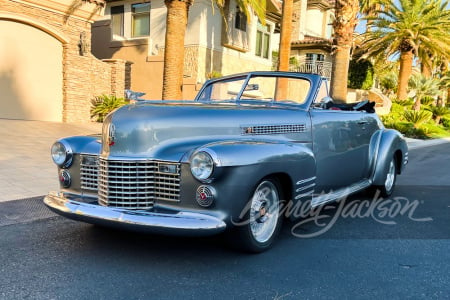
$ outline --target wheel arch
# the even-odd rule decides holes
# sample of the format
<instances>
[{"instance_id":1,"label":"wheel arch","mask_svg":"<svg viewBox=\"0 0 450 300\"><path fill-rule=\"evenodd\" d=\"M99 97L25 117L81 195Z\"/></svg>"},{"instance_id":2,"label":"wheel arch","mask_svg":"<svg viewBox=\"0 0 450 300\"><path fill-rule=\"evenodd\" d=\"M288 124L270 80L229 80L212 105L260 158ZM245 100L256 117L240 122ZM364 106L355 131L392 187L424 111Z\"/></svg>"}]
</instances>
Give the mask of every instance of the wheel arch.
<instances>
[{"instance_id":1,"label":"wheel arch","mask_svg":"<svg viewBox=\"0 0 450 300\"><path fill-rule=\"evenodd\" d=\"M372 181L374 185L382 185L384 181L384 177L388 169L390 160L395 157L396 161L397 173L401 174L407 162L408 150L406 142L402 135L396 130L389 129L383 131L380 137L377 149L377 154L375 157L374 168L373 172Z\"/></svg>"},{"instance_id":2,"label":"wheel arch","mask_svg":"<svg viewBox=\"0 0 450 300\"><path fill-rule=\"evenodd\" d=\"M281 200L288 201L292 200L293 190L293 180L291 176L287 173L283 172L275 172L277 173L272 173L264 176L260 181L260 182L266 179L273 179L277 180L277 182L282 190L282 197L285 199L279 199Z\"/></svg>"}]
</instances>

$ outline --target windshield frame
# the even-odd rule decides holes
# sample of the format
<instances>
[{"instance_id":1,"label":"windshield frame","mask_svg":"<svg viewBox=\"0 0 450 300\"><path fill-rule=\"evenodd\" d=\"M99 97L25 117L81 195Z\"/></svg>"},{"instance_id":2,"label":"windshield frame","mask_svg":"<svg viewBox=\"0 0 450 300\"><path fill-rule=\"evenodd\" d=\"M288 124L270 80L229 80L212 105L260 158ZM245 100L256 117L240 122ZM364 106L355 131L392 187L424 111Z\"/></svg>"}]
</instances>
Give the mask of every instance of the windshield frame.
<instances>
[{"instance_id":1,"label":"windshield frame","mask_svg":"<svg viewBox=\"0 0 450 300\"><path fill-rule=\"evenodd\" d=\"M205 83L198 93L194 101L209 104L223 104L248 105L280 106L294 107L299 108L306 109L313 103L316 96L322 80L320 76L316 74L312 74L291 72L267 71L258 71L256 72L240 73L209 80ZM241 99L251 79L256 77L267 77L290 78L302 79L308 81L310 85L309 89L305 97L305 101L302 103L292 103L272 101L263 101L256 99ZM210 95L208 95L208 99L200 98L212 85L222 82L228 82L237 81L240 80L244 80L236 97L236 99L230 100L214 100L210 99Z\"/></svg>"}]
</instances>

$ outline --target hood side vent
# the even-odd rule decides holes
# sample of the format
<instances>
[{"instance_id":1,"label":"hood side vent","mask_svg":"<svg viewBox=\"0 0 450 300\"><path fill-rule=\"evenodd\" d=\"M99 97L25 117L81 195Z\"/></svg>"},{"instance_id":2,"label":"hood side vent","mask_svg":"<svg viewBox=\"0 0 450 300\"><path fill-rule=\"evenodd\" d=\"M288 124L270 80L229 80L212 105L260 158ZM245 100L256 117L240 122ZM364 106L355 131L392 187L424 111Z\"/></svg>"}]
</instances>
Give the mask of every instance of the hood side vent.
<instances>
[{"instance_id":1,"label":"hood side vent","mask_svg":"<svg viewBox=\"0 0 450 300\"><path fill-rule=\"evenodd\" d=\"M246 126L241 126L241 135L269 135L276 134L297 133L301 133L306 131L306 124L286 124L282 125L268 125Z\"/></svg>"}]
</instances>

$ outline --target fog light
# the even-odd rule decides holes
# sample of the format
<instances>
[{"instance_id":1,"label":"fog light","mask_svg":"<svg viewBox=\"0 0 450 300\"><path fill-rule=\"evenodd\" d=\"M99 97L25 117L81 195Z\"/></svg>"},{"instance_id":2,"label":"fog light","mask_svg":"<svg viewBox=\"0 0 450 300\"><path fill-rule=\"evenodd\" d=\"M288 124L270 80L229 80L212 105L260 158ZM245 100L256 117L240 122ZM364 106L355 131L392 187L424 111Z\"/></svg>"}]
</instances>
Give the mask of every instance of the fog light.
<instances>
[{"instance_id":1,"label":"fog light","mask_svg":"<svg viewBox=\"0 0 450 300\"><path fill-rule=\"evenodd\" d=\"M203 207L210 207L213 203L215 199L216 192L214 188L207 186L202 185L197 189L196 194L196 199L199 205Z\"/></svg>"},{"instance_id":2,"label":"fog light","mask_svg":"<svg viewBox=\"0 0 450 300\"><path fill-rule=\"evenodd\" d=\"M61 185L65 188L66 188L70 187L71 183L71 178L69 172L65 170L62 170L60 173L59 178Z\"/></svg>"}]
</instances>

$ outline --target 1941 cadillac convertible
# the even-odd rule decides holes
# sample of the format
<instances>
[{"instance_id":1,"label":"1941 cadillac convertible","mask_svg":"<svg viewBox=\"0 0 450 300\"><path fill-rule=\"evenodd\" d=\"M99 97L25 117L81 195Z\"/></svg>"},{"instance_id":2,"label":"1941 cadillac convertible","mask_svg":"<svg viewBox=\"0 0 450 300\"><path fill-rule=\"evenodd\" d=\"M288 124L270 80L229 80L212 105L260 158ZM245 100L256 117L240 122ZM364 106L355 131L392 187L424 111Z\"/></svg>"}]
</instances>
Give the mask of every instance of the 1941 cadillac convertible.
<instances>
[{"instance_id":1,"label":"1941 cadillac convertible","mask_svg":"<svg viewBox=\"0 0 450 300\"><path fill-rule=\"evenodd\" d=\"M368 101L351 104L336 104L328 95L327 81L318 75L282 72L249 72L207 81L194 101L140 101L120 108L106 116L101 136L77 136L60 139L51 148L52 159L58 167L60 191L48 193L44 200L45 204L56 213L75 220L96 224L164 234L200 236L217 234L226 231L235 243L248 251L259 252L268 249L273 243L285 216L281 209L287 203L309 202L311 209L370 187L378 189L382 196L389 196L393 191L397 175L401 173L408 161L408 151L404 138L395 130L385 129Z\"/></svg>"}]
</instances>

